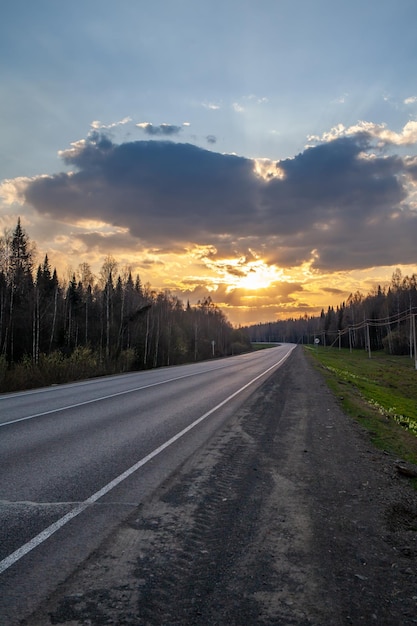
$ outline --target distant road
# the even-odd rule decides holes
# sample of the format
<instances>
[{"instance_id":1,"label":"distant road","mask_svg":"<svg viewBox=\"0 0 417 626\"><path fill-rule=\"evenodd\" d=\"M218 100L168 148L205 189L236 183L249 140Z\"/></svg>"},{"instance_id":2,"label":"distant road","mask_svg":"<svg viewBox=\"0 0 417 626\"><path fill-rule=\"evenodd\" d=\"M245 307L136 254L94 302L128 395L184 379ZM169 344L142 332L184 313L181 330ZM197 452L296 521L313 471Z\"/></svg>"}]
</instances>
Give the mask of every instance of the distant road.
<instances>
[{"instance_id":1,"label":"distant road","mask_svg":"<svg viewBox=\"0 0 417 626\"><path fill-rule=\"evenodd\" d=\"M104 378L20 393L0 396L0 617L3 624L16 624L73 571L126 516L173 472L222 425L256 388L286 360L295 346L284 344L270 349L226 359Z\"/></svg>"}]
</instances>

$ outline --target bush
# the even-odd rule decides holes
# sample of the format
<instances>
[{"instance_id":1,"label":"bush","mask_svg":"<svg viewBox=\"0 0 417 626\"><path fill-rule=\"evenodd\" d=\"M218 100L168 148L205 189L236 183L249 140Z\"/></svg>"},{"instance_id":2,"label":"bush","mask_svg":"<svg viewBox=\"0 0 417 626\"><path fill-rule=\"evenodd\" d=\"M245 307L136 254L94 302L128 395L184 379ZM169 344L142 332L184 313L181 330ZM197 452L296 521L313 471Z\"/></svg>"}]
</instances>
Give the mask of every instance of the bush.
<instances>
[{"instance_id":1,"label":"bush","mask_svg":"<svg viewBox=\"0 0 417 626\"><path fill-rule=\"evenodd\" d=\"M97 357L90 348L84 347L77 347L75 349L67 360L67 380L77 380L99 375L99 361Z\"/></svg>"},{"instance_id":2,"label":"bush","mask_svg":"<svg viewBox=\"0 0 417 626\"><path fill-rule=\"evenodd\" d=\"M59 351L55 351L47 355L41 353L39 360L39 367L42 373L43 383L46 387L48 385L61 383L66 381L66 365L64 355Z\"/></svg>"},{"instance_id":3,"label":"bush","mask_svg":"<svg viewBox=\"0 0 417 626\"><path fill-rule=\"evenodd\" d=\"M382 342L385 352L389 354L398 355L408 355L410 348L409 343L409 339L407 335L404 331L400 330L396 330L389 333L385 336Z\"/></svg>"},{"instance_id":4,"label":"bush","mask_svg":"<svg viewBox=\"0 0 417 626\"><path fill-rule=\"evenodd\" d=\"M27 389L65 383L104 375L131 371L134 367L137 356L133 349L128 349L121 351L117 358L111 360L107 363L101 362L99 354L86 347L77 347L69 356L65 356L61 351L55 351L49 354L41 354L36 364L30 355L25 355L20 362L9 366L5 356L0 356L0 392L20 391Z\"/></svg>"},{"instance_id":5,"label":"bush","mask_svg":"<svg viewBox=\"0 0 417 626\"><path fill-rule=\"evenodd\" d=\"M0 391L3 391L8 367L7 360L5 355L0 355Z\"/></svg>"},{"instance_id":6,"label":"bush","mask_svg":"<svg viewBox=\"0 0 417 626\"><path fill-rule=\"evenodd\" d=\"M247 345L238 341L236 341L231 344L231 354L234 355L238 355L249 351L251 347Z\"/></svg>"},{"instance_id":7,"label":"bush","mask_svg":"<svg viewBox=\"0 0 417 626\"><path fill-rule=\"evenodd\" d=\"M122 350L119 355L114 365L114 370L118 373L131 371L135 364L137 356L134 349L128 348L129 349Z\"/></svg>"},{"instance_id":8,"label":"bush","mask_svg":"<svg viewBox=\"0 0 417 626\"><path fill-rule=\"evenodd\" d=\"M39 367L34 363L29 355L25 355L19 363L11 365L6 372L4 382L5 391L17 391L31 388L39 386L42 386L43 382Z\"/></svg>"}]
</instances>

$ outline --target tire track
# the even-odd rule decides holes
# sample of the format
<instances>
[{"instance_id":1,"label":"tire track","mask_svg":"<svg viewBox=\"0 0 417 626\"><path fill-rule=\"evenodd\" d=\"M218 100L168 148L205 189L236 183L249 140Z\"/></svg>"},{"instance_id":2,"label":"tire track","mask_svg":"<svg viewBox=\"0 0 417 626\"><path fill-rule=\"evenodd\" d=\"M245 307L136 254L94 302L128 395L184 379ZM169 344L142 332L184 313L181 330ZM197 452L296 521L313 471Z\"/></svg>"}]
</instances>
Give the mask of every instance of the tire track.
<instances>
[{"instance_id":1,"label":"tire track","mask_svg":"<svg viewBox=\"0 0 417 626\"><path fill-rule=\"evenodd\" d=\"M125 626L239 626L250 624L269 626L347 626L351 624L416 624L416 579L415 570L417 514L414 494L394 475L387 456L371 449L361 430L342 413L323 382L298 349L288 365L274 373L227 424L119 528L48 604L49 619L45 617L46 609L25 626L64 624L71 626L102 626L107 623Z\"/></svg>"},{"instance_id":2,"label":"tire track","mask_svg":"<svg viewBox=\"0 0 417 626\"><path fill-rule=\"evenodd\" d=\"M254 597L260 582L254 579L247 558L248 545L255 542L265 502L274 487L274 480L264 467L265 459L275 451L274 441L281 413L285 406L285 390L277 404L276 384L264 385L262 405L274 403L274 411L259 411L259 397L250 403L237 421L222 433L209 447L192 471L184 474L181 481L166 487L159 500L165 504L164 514L157 520L152 520L159 528L158 535L159 555L157 564L152 563L152 572L148 571L144 559L139 559L135 575L149 581L142 587L139 601L139 616L142 624L241 624L248 620L261 624L262 604ZM267 589L270 569L265 561L262 585ZM245 594L236 596L236 584L246 590ZM146 523L147 513L144 509L140 523ZM149 509L154 515L156 502L151 502ZM181 523L173 523L179 510ZM268 420L259 419L263 415L272 415ZM263 553L259 548L259 559Z\"/></svg>"}]
</instances>

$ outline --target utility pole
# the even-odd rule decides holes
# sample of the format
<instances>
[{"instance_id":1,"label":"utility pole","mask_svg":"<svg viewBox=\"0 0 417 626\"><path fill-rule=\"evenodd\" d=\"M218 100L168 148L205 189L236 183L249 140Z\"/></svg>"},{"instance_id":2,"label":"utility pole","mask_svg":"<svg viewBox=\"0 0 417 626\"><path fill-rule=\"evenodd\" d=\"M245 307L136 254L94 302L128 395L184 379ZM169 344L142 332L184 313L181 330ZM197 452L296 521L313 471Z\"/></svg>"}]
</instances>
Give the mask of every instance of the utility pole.
<instances>
[{"instance_id":1,"label":"utility pole","mask_svg":"<svg viewBox=\"0 0 417 626\"><path fill-rule=\"evenodd\" d=\"M368 352L369 358L371 358L371 351L370 338L369 325L367 322L366 326L367 334Z\"/></svg>"}]
</instances>

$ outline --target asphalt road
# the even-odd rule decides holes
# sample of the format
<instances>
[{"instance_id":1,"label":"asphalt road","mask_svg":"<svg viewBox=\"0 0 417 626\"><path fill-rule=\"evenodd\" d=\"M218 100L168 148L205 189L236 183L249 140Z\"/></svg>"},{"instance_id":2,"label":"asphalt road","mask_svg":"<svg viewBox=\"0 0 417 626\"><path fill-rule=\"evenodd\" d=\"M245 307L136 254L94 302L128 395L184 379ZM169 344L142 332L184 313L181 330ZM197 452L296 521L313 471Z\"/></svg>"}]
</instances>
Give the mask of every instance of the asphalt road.
<instances>
[{"instance_id":1,"label":"asphalt road","mask_svg":"<svg viewBox=\"0 0 417 626\"><path fill-rule=\"evenodd\" d=\"M0 396L0 615L2 624L17 624L30 613L98 547L102 540L169 476L174 472L222 426L244 402L289 356L294 346L283 345L273 349L221 360L105 378L22 393Z\"/></svg>"},{"instance_id":2,"label":"asphalt road","mask_svg":"<svg viewBox=\"0 0 417 626\"><path fill-rule=\"evenodd\" d=\"M283 367L278 367L217 431L156 489L143 499L100 545L21 626L105 626L327 626L414 626L417 622L417 494L406 478L395 470L396 459L371 445L367 431L341 411L339 398L334 397L304 351L299 347Z\"/></svg>"}]
</instances>

